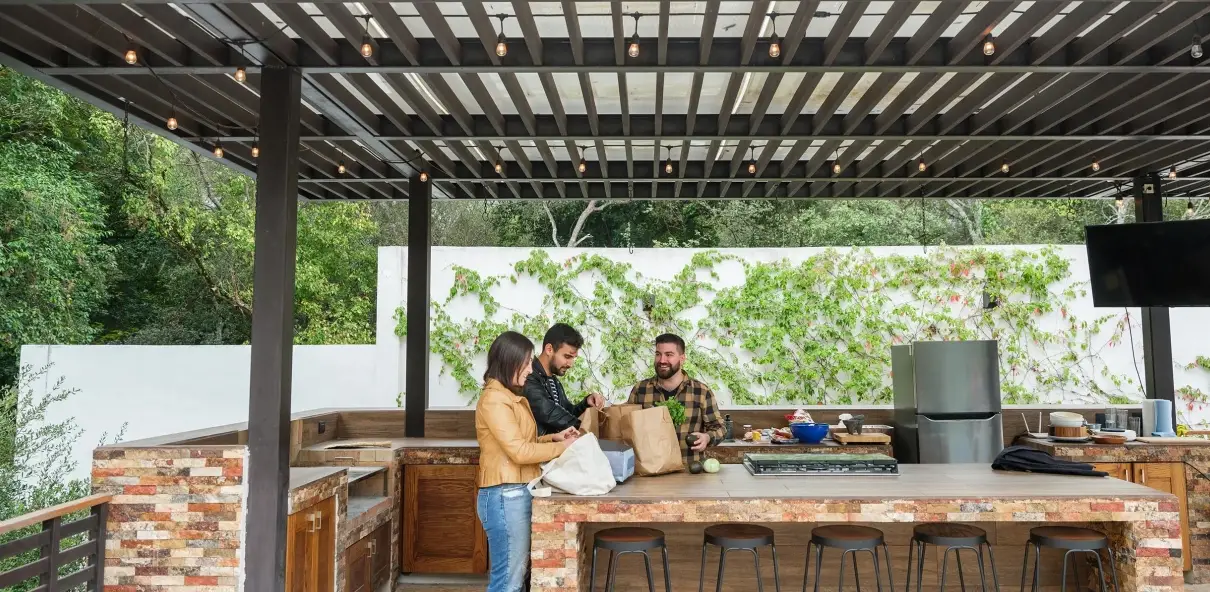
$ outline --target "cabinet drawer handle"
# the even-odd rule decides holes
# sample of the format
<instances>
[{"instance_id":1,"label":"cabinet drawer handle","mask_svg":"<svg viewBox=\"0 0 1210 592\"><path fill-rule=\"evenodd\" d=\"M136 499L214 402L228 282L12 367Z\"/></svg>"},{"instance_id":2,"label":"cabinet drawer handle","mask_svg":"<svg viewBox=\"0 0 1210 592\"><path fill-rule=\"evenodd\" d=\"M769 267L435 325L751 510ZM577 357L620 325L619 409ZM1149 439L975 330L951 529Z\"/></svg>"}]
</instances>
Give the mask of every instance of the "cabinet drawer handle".
<instances>
[{"instance_id":1,"label":"cabinet drawer handle","mask_svg":"<svg viewBox=\"0 0 1210 592\"><path fill-rule=\"evenodd\" d=\"M314 514L309 514L307 518L310 525L307 532L316 532L316 519L315 521L316 515Z\"/></svg>"},{"instance_id":2,"label":"cabinet drawer handle","mask_svg":"<svg viewBox=\"0 0 1210 592\"><path fill-rule=\"evenodd\" d=\"M376 550L375 541L369 541L370 554L372 556L376 555Z\"/></svg>"},{"instance_id":3,"label":"cabinet drawer handle","mask_svg":"<svg viewBox=\"0 0 1210 592\"><path fill-rule=\"evenodd\" d=\"M1140 477L1142 481L1141 485L1146 483L1146 477L1145 466L1144 468L1140 468Z\"/></svg>"}]
</instances>

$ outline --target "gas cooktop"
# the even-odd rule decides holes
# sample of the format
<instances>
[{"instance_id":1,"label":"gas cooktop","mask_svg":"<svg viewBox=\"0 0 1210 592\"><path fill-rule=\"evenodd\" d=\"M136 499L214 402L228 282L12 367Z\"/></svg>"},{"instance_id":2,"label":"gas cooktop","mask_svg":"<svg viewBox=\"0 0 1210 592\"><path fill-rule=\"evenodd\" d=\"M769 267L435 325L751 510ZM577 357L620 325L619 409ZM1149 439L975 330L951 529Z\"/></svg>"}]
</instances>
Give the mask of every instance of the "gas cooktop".
<instances>
[{"instance_id":1,"label":"gas cooktop","mask_svg":"<svg viewBox=\"0 0 1210 592\"><path fill-rule=\"evenodd\" d=\"M896 459L882 454L744 454L743 464L752 475L757 476L845 475L867 475L898 476L898 463Z\"/></svg>"}]
</instances>

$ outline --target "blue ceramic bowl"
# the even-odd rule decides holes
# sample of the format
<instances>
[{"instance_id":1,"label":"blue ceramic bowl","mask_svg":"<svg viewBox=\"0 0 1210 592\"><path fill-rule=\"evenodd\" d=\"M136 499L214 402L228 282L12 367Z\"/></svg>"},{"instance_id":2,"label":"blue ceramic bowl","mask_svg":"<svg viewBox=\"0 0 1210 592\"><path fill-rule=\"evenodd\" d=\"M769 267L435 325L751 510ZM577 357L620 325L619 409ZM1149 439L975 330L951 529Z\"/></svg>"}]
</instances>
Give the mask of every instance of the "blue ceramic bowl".
<instances>
[{"instance_id":1,"label":"blue ceramic bowl","mask_svg":"<svg viewBox=\"0 0 1210 592\"><path fill-rule=\"evenodd\" d=\"M818 423L802 423L800 424L791 424L790 429L794 436L799 442L807 444L818 444L829 434L829 425Z\"/></svg>"}]
</instances>

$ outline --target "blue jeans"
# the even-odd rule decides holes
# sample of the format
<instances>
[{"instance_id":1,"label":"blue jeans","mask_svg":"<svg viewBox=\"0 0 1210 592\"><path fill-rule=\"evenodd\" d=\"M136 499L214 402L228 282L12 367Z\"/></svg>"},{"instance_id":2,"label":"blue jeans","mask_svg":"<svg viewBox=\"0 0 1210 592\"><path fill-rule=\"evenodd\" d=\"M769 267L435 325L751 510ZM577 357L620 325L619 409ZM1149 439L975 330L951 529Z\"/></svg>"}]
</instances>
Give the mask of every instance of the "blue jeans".
<instances>
[{"instance_id":1,"label":"blue jeans","mask_svg":"<svg viewBox=\"0 0 1210 592\"><path fill-rule=\"evenodd\" d=\"M520 592L525 589L529 563L531 531L532 497L524 484L506 484L479 489L477 503L477 513L485 531L489 548L490 571L487 592Z\"/></svg>"}]
</instances>

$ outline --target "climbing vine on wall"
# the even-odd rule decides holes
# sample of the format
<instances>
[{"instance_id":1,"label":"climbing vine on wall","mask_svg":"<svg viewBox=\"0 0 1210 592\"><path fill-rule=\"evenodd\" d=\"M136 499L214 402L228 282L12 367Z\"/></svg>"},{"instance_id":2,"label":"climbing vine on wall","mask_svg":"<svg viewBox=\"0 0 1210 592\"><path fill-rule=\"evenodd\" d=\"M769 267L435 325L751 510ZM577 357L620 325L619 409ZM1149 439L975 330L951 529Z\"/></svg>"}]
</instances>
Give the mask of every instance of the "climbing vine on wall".
<instances>
[{"instance_id":1,"label":"climbing vine on wall","mask_svg":"<svg viewBox=\"0 0 1210 592\"><path fill-rule=\"evenodd\" d=\"M652 279L598 253L584 253L556 262L543 250L534 250L504 275L488 275L456 266L453 287L443 300L431 302L431 349L442 359L442 371L456 380L462 393L473 398L481 386L472 368L495 336L507 329L519 330L538 343L549 324L565 321L585 333L586 345L566 381L574 392L598 391L620 398L638 378L650 375L651 341L658 333L673 332L685 337L689 347L686 370L728 395L734 404L829 404L888 403L891 399L890 346L922 340L999 339L1003 395L1007 403L1059 402L1125 402L1143 397L1136 379L1112 371L1100 357L1106 349L1122 345L1130 320L1125 313L1083 318L1070 313L1072 302L1087 295L1085 285L1070 280L1069 261L1052 249L1010 251L941 247L920 255L876 255L867 249L825 250L801 262L757 262L714 251L701 251L669 280ZM502 306L494 294L522 282L535 282L543 289L541 313L527 314ZM472 298L481 314L454 318L449 308ZM396 313L398 335L404 335L406 323L402 307Z\"/></svg>"}]
</instances>

